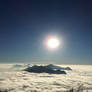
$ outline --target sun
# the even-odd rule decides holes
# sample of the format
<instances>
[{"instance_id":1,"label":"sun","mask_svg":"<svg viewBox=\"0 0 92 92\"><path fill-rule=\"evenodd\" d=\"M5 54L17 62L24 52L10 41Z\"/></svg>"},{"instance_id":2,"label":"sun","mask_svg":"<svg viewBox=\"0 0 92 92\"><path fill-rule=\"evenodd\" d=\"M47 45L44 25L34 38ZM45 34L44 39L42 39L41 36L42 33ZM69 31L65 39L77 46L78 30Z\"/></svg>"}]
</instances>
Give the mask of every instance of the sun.
<instances>
[{"instance_id":1,"label":"sun","mask_svg":"<svg viewBox=\"0 0 92 92\"><path fill-rule=\"evenodd\" d=\"M49 37L46 42L47 47L51 49L55 49L59 47L60 43L59 39L55 37Z\"/></svg>"}]
</instances>

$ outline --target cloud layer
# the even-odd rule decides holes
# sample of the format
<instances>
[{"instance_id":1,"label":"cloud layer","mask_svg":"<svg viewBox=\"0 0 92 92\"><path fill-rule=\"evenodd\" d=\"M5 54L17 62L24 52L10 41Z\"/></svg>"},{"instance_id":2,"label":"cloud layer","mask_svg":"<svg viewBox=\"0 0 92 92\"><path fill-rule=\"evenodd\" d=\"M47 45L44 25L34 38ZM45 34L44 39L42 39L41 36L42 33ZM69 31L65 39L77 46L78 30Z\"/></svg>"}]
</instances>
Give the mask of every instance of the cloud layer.
<instances>
[{"instance_id":1,"label":"cloud layer","mask_svg":"<svg viewBox=\"0 0 92 92\"><path fill-rule=\"evenodd\" d=\"M74 88L76 88L78 85L83 84L84 87L91 90L88 91L91 92L92 90L92 66L86 66L78 65L80 66L72 65L67 65L68 67L72 67L73 70L71 71L65 71L68 73L65 75L59 75L55 74L41 73L40 74L34 73L30 73L25 71L21 71L20 69L18 70L14 68L14 71L12 67L13 67L12 63L11 65L7 64L6 65L4 64L0 64L0 90L8 90L10 92L62 92L66 90L68 90L73 87Z\"/></svg>"}]
</instances>

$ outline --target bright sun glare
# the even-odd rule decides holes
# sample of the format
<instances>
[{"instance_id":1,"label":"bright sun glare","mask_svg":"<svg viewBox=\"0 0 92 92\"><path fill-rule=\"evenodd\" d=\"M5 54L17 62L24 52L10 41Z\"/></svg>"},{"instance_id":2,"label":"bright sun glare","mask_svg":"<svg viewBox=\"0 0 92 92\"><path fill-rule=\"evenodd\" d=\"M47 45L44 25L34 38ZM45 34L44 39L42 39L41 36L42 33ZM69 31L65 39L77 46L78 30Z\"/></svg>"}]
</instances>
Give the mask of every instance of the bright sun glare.
<instances>
[{"instance_id":1,"label":"bright sun glare","mask_svg":"<svg viewBox=\"0 0 92 92\"><path fill-rule=\"evenodd\" d=\"M49 38L48 38L46 43L48 48L54 49L59 47L60 43L60 41L55 37L51 37Z\"/></svg>"}]
</instances>

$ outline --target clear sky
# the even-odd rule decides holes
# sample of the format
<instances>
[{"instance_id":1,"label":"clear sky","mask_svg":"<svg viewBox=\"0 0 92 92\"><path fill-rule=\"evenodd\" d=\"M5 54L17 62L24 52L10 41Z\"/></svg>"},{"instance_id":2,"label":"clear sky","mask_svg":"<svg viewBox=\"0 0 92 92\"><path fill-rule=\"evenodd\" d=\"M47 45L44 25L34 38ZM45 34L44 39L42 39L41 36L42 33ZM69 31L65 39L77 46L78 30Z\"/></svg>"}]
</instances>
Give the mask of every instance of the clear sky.
<instances>
[{"instance_id":1,"label":"clear sky","mask_svg":"<svg viewBox=\"0 0 92 92\"><path fill-rule=\"evenodd\" d=\"M51 63L68 64L92 64L92 0L0 0L0 62L3 63L17 63L15 62L24 63L28 63L35 62L40 63L38 62L44 63L48 63L53 62ZM47 50L43 44L43 40L49 35L55 35L63 41L59 48L58 49L53 51Z\"/></svg>"}]
</instances>

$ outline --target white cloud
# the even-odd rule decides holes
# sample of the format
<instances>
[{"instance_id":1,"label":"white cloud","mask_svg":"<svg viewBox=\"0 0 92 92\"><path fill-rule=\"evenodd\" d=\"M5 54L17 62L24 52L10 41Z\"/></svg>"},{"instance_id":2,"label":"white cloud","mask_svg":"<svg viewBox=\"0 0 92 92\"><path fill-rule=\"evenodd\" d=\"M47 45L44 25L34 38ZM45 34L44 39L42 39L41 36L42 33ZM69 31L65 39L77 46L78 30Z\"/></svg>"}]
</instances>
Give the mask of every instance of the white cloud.
<instances>
[{"instance_id":1,"label":"white cloud","mask_svg":"<svg viewBox=\"0 0 92 92\"><path fill-rule=\"evenodd\" d=\"M65 90L67 90L73 87L75 88L79 84L84 84L84 86L91 89L92 87L92 68L91 64L90 66L84 66L80 65L78 66L74 65L68 66L70 67L74 70L70 71L66 71L67 73L66 75L62 75L61 73L61 75L51 74L44 73L40 74L34 73L29 73L25 71L19 71L11 70L12 65L6 64L4 65L0 64L0 89L5 90L7 89L9 92L59 92L59 91L61 92ZM90 91L91 92L92 90Z\"/></svg>"}]
</instances>

